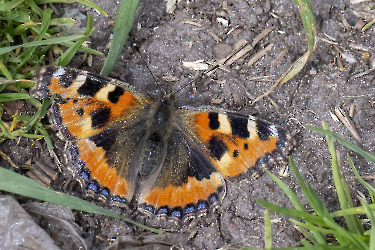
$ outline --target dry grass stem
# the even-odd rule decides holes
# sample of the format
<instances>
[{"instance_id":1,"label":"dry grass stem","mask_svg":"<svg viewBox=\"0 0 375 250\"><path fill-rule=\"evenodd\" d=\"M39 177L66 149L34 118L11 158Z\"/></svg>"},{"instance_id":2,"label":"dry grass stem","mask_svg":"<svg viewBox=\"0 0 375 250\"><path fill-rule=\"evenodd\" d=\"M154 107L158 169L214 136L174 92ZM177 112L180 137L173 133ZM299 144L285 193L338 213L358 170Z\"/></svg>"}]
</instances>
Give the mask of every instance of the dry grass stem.
<instances>
[{"instance_id":1,"label":"dry grass stem","mask_svg":"<svg viewBox=\"0 0 375 250\"><path fill-rule=\"evenodd\" d=\"M362 141L362 139L358 133L356 128L353 122L350 118L346 113L346 112L341 109L340 107L336 107L335 109L335 113L336 115L343 124L353 136L355 138L359 141Z\"/></svg>"}]
</instances>

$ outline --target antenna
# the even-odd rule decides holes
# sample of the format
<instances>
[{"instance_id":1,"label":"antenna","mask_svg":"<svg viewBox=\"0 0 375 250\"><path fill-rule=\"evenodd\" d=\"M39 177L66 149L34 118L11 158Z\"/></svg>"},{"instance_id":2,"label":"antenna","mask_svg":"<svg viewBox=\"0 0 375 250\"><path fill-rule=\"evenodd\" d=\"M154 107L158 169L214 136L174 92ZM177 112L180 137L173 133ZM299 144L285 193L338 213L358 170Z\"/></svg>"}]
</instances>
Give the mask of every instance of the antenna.
<instances>
[{"instance_id":1,"label":"antenna","mask_svg":"<svg viewBox=\"0 0 375 250\"><path fill-rule=\"evenodd\" d=\"M156 83L158 84L159 82L153 74L145 60L141 53L139 48L137 44L135 43L133 43L133 46L138 53L142 59L144 63L144 64L149 71L151 75L155 82Z\"/></svg>"},{"instance_id":2,"label":"antenna","mask_svg":"<svg viewBox=\"0 0 375 250\"><path fill-rule=\"evenodd\" d=\"M138 43L134 43L132 44L136 51L138 52L144 63L144 64L149 71L156 84L160 84L160 80L155 77L145 60L141 52L140 51L140 47L136 44ZM197 76L193 78L189 81L189 82L182 86L177 90L175 91L170 91L172 92L167 95L173 95L179 92L189 86L192 86L194 92L196 91L196 87L195 89L194 85L195 80L196 82ZM200 77L208 76L208 77L219 68L220 68L218 64L214 64L210 69L206 70L199 74Z\"/></svg>"}]
</instances>

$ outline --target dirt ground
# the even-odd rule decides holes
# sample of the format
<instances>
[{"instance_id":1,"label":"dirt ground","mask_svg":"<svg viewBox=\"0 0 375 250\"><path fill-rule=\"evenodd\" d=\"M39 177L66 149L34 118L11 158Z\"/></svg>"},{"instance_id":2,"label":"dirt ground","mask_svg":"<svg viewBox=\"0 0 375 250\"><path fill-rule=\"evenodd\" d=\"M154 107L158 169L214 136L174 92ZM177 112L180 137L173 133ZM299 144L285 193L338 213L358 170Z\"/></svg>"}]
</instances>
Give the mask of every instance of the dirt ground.
<instances>
[{"instance_id":1,"label":"dirt ground","mask_svg":"<svg viewBox=\"0 0 375 250\"><path fill-rule=\"evenodd\" d=\"M375 149L374 71L375 67L375 25L371 27L363 34L358 26L361 18L372 18L364 13L371 3L355 4L342 0L320 0L312 1L318 32L318 44L316 50L303 70L285 85L277 87L270 95L255 103L254 99L269 89L272 85L307 49L306 37L297 7L292 0L227 0L227 6L220 0L181 1L171 13L167 12L165 0L141 0L138 7L134 25L113 76L144 90L152 96L163 90L176 91L177 104L181 106L201 106L214 105L245 114L251 114L269 121L282 125L294 135L296 144L291 154L304 179L315 189L330 211L340 210L330 170L330 156L323 136L303 127L309 125L321 128L323 121L327 122L332 130L349 141L372 153ZM263 174L257 180L237 182L227 182L227 194L217 212L211 214L197 226L159 238L150 233L146 234L125 223L112 219L75 212L75 221L81 228L80 232L89 249L103 249L118 236L134 236L136 242L149 242L165 246L174 245L187 249L211 249L248 246L264 249L264 214L265 208L255 202L255 198L261 198L283 207L293 207L288 199L267 175ZM88 12L93 13L95 30L90 39L92 48L106 53L115 18L117 6L115 1L94 0L109 14L108 18L100 16L90 9L79 5L70 5L66 10L77 8L83 13ZM183 66L183 62L192 62L201 60L205 63L220 60L230 54L237 43L243 39L251 42L260 33L270 26L275 27L253 50L231 65L211 71L192 70ZM287 217L271 212L274 248L298 246L302 236ZM337 149L341 156L341 163L353 193L353 202L357 205L356 190L367 193L354 179L346 158L346 152L350 154L361 175L372 176L374 172L374 165L337 144ZM4 153L8 153L16 163L22 163L31 157L42 157L43 161L53 164L45 150L31 148L27 141L17 145L10 140L4 143ZM353 121L362 140L355 139L341 123L331 118L335 108L340 107L348 114L352 104L355 105ZM300 198L303 204L308 206L293 173L289 171L282 179ZM95 57L91 68L84 64L78 65L83 55L79 55L69 67L78 67L95 72L102 66L102 59ZM271 44L271 49L261 58L248 67L248 62L254 55ZM280 164L271 169L277 176L284 165ZM150 226L155 222L137 218ZM123 237L124 242L129 242L129 238ZM161 81L156 85L154 77ZM337 60L338 50L342 56ZM138 52L132 44L137 44Z\"/></svg>"}]
</instances>

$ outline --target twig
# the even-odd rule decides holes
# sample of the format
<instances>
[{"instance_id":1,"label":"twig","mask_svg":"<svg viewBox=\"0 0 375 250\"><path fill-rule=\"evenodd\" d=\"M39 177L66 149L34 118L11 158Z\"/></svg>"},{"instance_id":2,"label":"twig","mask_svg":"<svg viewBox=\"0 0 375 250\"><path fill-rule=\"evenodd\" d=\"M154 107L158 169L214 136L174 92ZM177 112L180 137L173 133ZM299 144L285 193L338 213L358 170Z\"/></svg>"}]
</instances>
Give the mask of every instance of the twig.
<instances>
[{"instance_id":1,"label":"twig","mask_svg":"<svg viewBox=\"0 0 375 250\"><path fill-rule=\"evenodd\" d=\"M3 159L7 161L8 161L9 164L13 167L17 169L18 169L18 166L14 163L13 162L10 158L1 151L0 150L0 154Z\"/></svg>"}]
</instances>

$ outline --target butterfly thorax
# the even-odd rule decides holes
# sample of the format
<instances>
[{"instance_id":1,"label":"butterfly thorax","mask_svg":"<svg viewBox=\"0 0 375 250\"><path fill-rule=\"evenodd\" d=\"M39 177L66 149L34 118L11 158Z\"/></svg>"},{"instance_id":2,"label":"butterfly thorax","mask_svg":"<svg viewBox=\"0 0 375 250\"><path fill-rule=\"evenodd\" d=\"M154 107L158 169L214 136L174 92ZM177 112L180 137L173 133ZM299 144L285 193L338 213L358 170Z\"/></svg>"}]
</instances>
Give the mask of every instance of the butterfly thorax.
<instances>
[{"instance_id":1,"label":"butterfly thorax","mask_svg":"<svg viewBox=\"0 0 375 250\"><path fill-rule=\"evenodd\" d=\"M147 123L147 130L143 137L139 143L138 147L141 152L138 159L139 172L141 176L146 177L153 173L157 169L161 167L165 160L167 146L170 141L171 132L173 128L174 113L176 109L169 101L165 101L161 100L154 103L150 108Z\"/></svg>"}]
</instances>

